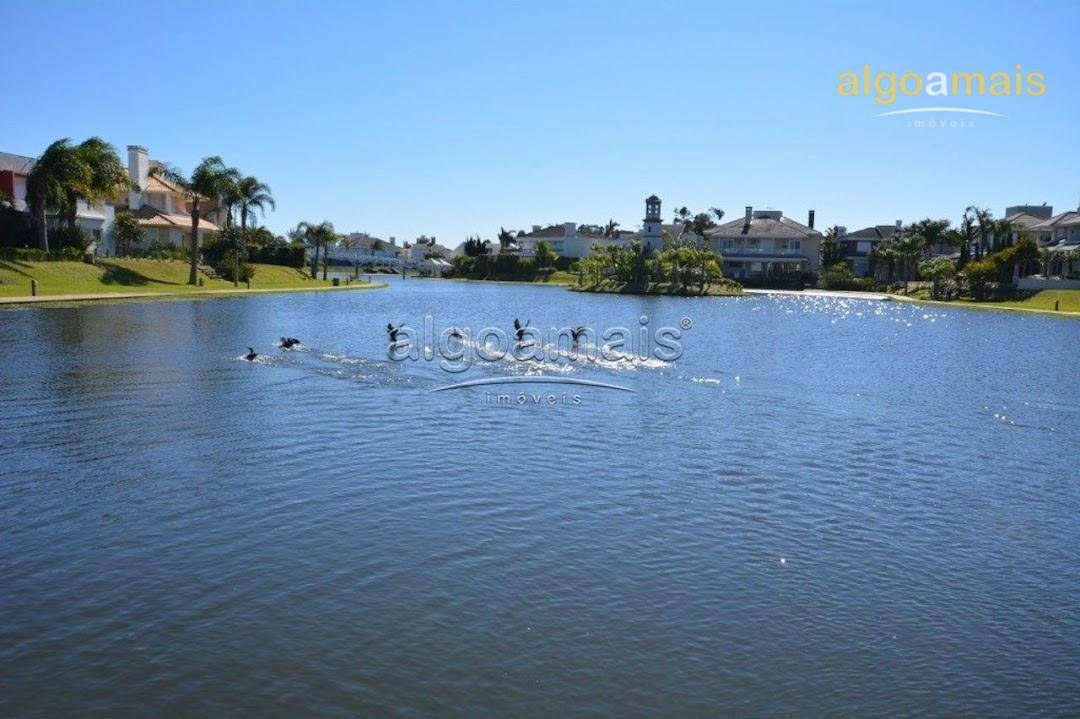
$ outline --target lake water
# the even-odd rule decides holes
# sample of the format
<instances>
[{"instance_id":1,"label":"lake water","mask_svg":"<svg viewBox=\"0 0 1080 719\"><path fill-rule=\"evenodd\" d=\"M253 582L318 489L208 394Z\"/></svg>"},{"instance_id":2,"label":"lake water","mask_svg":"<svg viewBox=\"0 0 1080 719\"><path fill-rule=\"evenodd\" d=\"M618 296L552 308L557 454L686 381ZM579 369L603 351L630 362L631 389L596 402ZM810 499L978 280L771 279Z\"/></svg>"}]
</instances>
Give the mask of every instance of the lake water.
<instances>
[{"instance_id":1,"label":"lake water","mask_svg":"<svg viewBox=\"0 0 1080 719\"><path fill-rule=\"evenodd\" d=\"M863 301L777 297L698 299L580 295L559 288L408 280L384 290L0 311L4 350L0 384L0 714L21 716L456 715L481 716L646 715L1078 715L1080 704L1080 321ZM537 326L673 326L689 318L678 362L559 364L501 361L447 374L435 362L386 359L386 322L420 325L430 313L435 327L510 325L516 316ZM454 381L539 375L617 383L631 392L571 385L510 385L431 391ZM517 395L557 391L556 404L516 404ZM298 336L306 347L290 354L272 347L280 335ZM240 359L249 344L266 355L252 364ZM511 405L490 401L496 392L514 393Z\"/></svg>"}]
</instances>

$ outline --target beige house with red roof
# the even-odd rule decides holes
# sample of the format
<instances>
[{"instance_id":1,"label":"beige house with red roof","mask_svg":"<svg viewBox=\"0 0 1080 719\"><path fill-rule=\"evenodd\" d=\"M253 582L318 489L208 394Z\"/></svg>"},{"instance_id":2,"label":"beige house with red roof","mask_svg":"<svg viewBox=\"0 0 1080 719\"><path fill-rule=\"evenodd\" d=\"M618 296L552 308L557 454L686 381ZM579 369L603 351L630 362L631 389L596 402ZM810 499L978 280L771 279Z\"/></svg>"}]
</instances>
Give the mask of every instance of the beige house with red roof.
<instances>
[{"instance_id":1,"label":"beige house with red roof","mask_svg":"<svg viewBox=\"0 0 1080 719\"><path fill-rule=\"evenodd\" d=\"M186 247L190 241L191 215L191 203L183 191L163 178L150 175L151 168L163 164L149 158L148 150L142 146L132 145L128 147L128 172L140 190L131 189L127 197L116 204L117 211L128 209L135 216L144 233L141 250L156 243ZM218 205L216 198L204 198L200 203L199 239L201 244L221 229L217 223Z\"/></svg>"}]
</instances>

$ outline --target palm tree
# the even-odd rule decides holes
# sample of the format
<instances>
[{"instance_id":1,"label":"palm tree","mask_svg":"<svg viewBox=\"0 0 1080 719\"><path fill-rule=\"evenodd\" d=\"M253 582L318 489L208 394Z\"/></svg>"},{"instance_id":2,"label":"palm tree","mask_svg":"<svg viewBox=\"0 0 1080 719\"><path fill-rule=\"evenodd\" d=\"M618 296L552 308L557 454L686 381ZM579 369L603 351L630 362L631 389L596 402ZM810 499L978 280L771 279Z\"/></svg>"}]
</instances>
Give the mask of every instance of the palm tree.
<instances>
[{"instance_id":1,"label":"palm tree","mask_svg":"<svg viewBox=\"0 0 1080 719\"><path fill-rule=\"evenodd\" d=\"M958 269L962 269L971 260L971 250L977 237L976 220L970 207L966 209L959 228L954 232L948 234L946 238L950 243L959 248L960 254L958 265Z\"/></svg>"},{"instance_id":2,"label":"palm tree","mask_svg":"<svg viewBox=\"0 0 1080 719\"><path fill-rule=\"evenodd\" d=\"M241 178L238 184L239 191L238 195L239 199L237 205L239 209L242 230L246 233L248 217L257 211L265 216L267 205L271 209L276 209L276 205L269 186L261 182L256 177L246 176Z\"/></svg>"},{"instance_id":3,"label":"palm tree","mask_svg":"<svg viewBox=\"0 0 1080 719\"><path fill-rule=\"evenodd\" d=\"M77 230L77 207L79 199L91 206L113 197L133 186L127 170L116 153L112 145L97 137L91 137L72 149L76 160L84 165L65 187L65 205L67 227L73 239Z\"/></svg>"},{"instance_id":4,"label":"palm tree","mask_svg":"<svg viewBox=\"0 0 1080 719\"><path fill-rule=\"evenodd\" d=\"M233 171L226 167L219 156L211 156L204 159L196 168L189 177L184 176L177 169L167 165L155 165L150 170L150 175L163 178L178 187L190 202L191 231L190 246L191 255L188 285L197 285L199 244L198 231L201 201L205 199L220 199L228 192L230 183L234 179Z\"/></svg>"},{"instance_id":5,"label":"palm tree","mask_svg":"<svg viewBox=\"0 0 1080 719\"><path fill-rule=\"evenodd\" d=\"M323 247L323 280L327 279L327 262L326 247L331 243L337 241L338 237L331 222L325 221L318 224L314 224L302 221L294 230L290 232L290 236L294 241L298 240L309 246L314 247L314 254L311 267L311 275L313 279L317 279L317 270L319 262L319 250Z\"/></svg>"},{"instance_id":6,"label":"palm tree","mask_svg":"<svg viewBox=\"0 0 1080 719\"><path fill-rule=\"evenodd\" d=\"M979 242L976 248L976 259L980 259L987 253L988 247L988 238L993 236L995 222L991 212L986 209L973 206L968 206L965 211L965 219L970 215L972 217L977 228Z\"/></svg>"},{"instance_id":7,"label":"palm tree","mask_svg":"<svg viewBox=\"0 0 1080 719\"><path fill-rule=\"evenodd\" d=\"M238 285L241 244L247 241L247 229L248 217L258 211L264 213L267 205L272 209L277 209L269 187L253 176L243 176L234 167L230 171L230 182L223 197L223 203L226 214L226 223L232 224L232 207L240 209L241 231L237 236L233 251L234 273L234 285Z\"/></svg>"},{"instance_id":8,"label":"palm tree","mask_svg":"<svg viewBox=\"0 0 1080 719\"><path fill-rule=\"evenodd\" d=\"M542 240L536 244L535 253L536 264L539 269L544 269L550 266L558 257L548 242Z\"/></svg>"},{"instance_id":9,"label":"palm tree","mask_svg":"<svg viewBox=\"0 0 1080 719\"><path fill-rule=\"evenodd\" d=\"M51 143L35 163L27 178L27 195L32 219L40 248L49 251L47 220L47 208L51 207L58 208L66 205L68 188L74 186L84 186L90 184L89 169L67 137Z\"/></svg>"},{"instance_id":10,"label":"palm tree","mask_svg":"<svg viewBox=\"0 0 1080 719\"><path fill-rule=\"evenodd\" d=\"M924 254L930 254L934 248L947 243L947 239L950 222L946 220L935 220L927 218L915 223L909 227L909 231L921 241L921 249Z\"/></svg>"},{"instance_id":11,"label":"palm tree","mask_svg":"<svg viewBox=\"0 0 1080 719\"><path fill-rule=\"evenodd\" d=\"M500 244L500 251L506 250L514 240L514 236L511 231L509 231L501 227L498 236L498 240Z\"/></svg>"},{"instance_id":12,"label":"palm tree","mask_svg":"<svg viewBox=\"0 0 1080 719\"><path fill-rule=\"evenodd\" d=\"M993 223L993 228L992 233L994 241L993 248L996 251L1005 247L1012 245L1012 236L1018 227L1015 224L1003 218Z\"/></svg>"},{"instance_id":13,"label":"palm tree","mask_svg":"<svg viewBox=\"0 0 1080 719\"><path fill-rule=\"evenodd\" d=\"M821 263L823 267L830 267L841 260L841 255L838 242L843 233L842 229L837 224L827 229L820 244Z\"/></svg>"},{"instance_id":14,"label":"palm tree","mask_svg":"<svg viewBox=\"0 0 1080 719\"><path fill-rule=\"evenodd\" d=\"M614 236L616 230L621 224L611 218L610 218L604 229L603 235L609 238Z\"/></svg>"}]
</instances>

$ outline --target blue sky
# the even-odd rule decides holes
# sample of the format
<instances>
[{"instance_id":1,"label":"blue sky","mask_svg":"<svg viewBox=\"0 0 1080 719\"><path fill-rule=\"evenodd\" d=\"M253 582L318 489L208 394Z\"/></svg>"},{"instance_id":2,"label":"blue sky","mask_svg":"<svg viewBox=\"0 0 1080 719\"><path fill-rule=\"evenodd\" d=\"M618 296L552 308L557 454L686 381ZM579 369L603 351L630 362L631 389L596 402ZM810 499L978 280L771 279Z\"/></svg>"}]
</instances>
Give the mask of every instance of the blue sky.
<instances>
[{"instance_id":1,"label":"blue sky","mask_svg":"<svg viewBox=\"0 0 1080 719\"><path fill-rule=\"evenodd\" d=\"M1056 210L1075 209L1080 199L1080 39L1080 3L760 3L501 2L289 3L67 3L0 0L8 67L0 125L0 150L34 155L57 137L102 136L122 150L129 144L144 144L158 157L187 170L212 153L271 185L279 205L265 223L280 232L302 220L331 220L339 229L409 239L425 232L452 246L474 232L493 239L500 225L512 228L563 221L640 223L645 195L659 193L666 206L722 207L734 218L747 206L779 208L802 222L813 207L820 227L839 223L851 227L931 216L955 219L973 202L1000 213L1006 204L1049 202ZM1008 118L976 118L974 128L915 129L903 118L872 118L878 111L931 104L924 98L902 98L886 109L869 97L840 97L836 90L840 73L869 63L875 72L1012 72L1016 64L1045 74L1047 91L1041 97L951 98L948 104L1003 112Z\"/></svg>"}]
</instances>

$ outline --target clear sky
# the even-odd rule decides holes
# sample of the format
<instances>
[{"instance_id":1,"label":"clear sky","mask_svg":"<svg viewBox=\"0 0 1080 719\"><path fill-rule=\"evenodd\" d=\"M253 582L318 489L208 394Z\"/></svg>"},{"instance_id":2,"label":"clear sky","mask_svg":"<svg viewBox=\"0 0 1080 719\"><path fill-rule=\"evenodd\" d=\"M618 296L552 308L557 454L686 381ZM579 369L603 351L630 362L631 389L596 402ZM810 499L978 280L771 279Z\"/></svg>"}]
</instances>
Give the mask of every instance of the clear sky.
<instances>
[{"instance_id":1,"label":"clear sky","mask_svg":"<svg viewBox=\"0 0 1080 719\"><path fill-rule=\"evenodd\" d=\"M423 232L452 247L473 232L492 239L499 229L566 221L640 223L645 195L662 196L666 217L676 205L723 207L733 219L748 205L776 208L803 222L814 207L819 228L837 223L854 228L930 216L957 219L967 204L985 205L999 215L1007 204L1048 202L1060 210L1077 208L1080 195L1080 2L809 3L452 2L188 2L74 3L0 0L5 55L0 150L34 155L58 137L102 136L120 149L135 143L186 171L211 153L270 184L279 205L265 223L280 232L302 220L331 220L338 229L411 239ZM1040 97L901 98L886 108L869 96L842 97L836 92L841 71L885 72L1014 72L1015 65L1045 74L1046 92ZM877 112L927 105L971 107L1003 113L1009 117L974 117L975 127L932 129L907 127L908 117L873 118Z\"/></svg>"}]
</instances>

